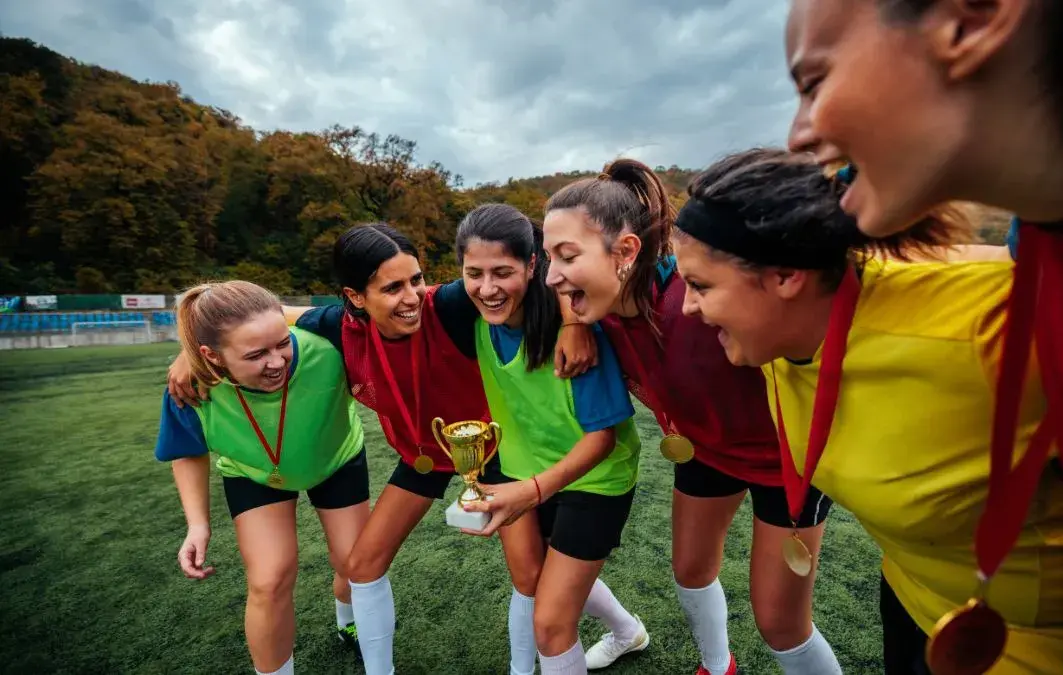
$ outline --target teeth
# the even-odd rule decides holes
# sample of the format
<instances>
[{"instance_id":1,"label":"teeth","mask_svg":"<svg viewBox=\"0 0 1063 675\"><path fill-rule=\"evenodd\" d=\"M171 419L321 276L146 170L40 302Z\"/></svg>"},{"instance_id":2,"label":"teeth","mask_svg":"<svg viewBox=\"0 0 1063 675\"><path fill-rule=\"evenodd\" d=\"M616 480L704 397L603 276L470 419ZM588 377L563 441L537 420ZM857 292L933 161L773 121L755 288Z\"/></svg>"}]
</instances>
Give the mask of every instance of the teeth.
<instances>
[{"instance_id":1,"label":"teeth","mask_svg":"<svg viewBox=\"0 0 1063 675\"><path fill-rule=\"evenodd\" d=\"M401 318L407 320L411 320L417 317L417 311L411 312L396 312L396 315Z\"/></svg>"},{"instance_id":2,"label":"teeth","mask_svg":"<svg viewBox=\"0 0 1063 675\"><path fill-rule=\"evenodd\" d=\"M484 305L491 309L496 309L501 307L505 304L506 300L505 299L495 302L490 302L485 300L483 301Z\"/></svg>"},{"instance_id":3,"label":"teeth","mask_svg":"<svg viewBox=\"0 0 1063 675\"><path fill-rule=\"evenodd\" d=\"M824 175L828 178L833 178L845 168L850 166L850 162L846 160L834 160L823 165L823 169Z\"/></svg>"}]
</instances>

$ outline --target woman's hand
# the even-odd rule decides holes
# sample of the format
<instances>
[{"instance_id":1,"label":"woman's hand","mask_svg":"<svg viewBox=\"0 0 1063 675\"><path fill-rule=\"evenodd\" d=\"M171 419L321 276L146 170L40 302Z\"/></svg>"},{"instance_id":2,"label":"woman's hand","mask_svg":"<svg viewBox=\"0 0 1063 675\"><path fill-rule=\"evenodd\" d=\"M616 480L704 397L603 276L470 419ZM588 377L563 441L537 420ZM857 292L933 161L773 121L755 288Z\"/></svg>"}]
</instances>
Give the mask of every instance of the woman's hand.
<instances>
[{"instance_id":1,"label":"woman's hand","mask_svg":"<svg viewBox=\"0 0 1063 675\"><path fill-rule=\"evenodd\" d=\"M186 537L178 553L178 561L184 575L191 579L204 579L214 574L215 568L211 566L204 566L206 553L211 534L209 526L198 525L189 527Z\"/></svg>"},{"instance_id":2,"label":"woman's hand","mask_svg":"<svg viewBox=\"0 0 1063 675\"><path fill-rule=\"evenodd\" d=\"M568 379L582 374L598 364L598 350L592 326L576 323L567 323L561 330L555 348L555 376Z\"/></svg>"},{"instance_id":3,"label":"woman's hand","mask_svg":"<svg viewBox=\"0 0 1063 675\"><path fill-rule=\"evenodd\" d=\"M173 362L168 371L167 385L170 396L174 400L178 407L183 407L186 403L194 407L198 407L201 400L207 400L209 396L209 387L201 383L193 383L190 364L182 351Z\"/></svg>"},{"instance_id":4,"label":"woman's hand","mask_svg":"<svg viewBox=\"0 0 1063 675\"><path fill-rule=\"evenodd\" d=\"M491 498L464 505L464 510L468 512L490 513L491 519L481 531L462 529L464 533L488 537L492 536L500 527L510 525L539 504L539 493L532 479L494 485L480 485L480 489Z\"/></svg>"}]
</instances>

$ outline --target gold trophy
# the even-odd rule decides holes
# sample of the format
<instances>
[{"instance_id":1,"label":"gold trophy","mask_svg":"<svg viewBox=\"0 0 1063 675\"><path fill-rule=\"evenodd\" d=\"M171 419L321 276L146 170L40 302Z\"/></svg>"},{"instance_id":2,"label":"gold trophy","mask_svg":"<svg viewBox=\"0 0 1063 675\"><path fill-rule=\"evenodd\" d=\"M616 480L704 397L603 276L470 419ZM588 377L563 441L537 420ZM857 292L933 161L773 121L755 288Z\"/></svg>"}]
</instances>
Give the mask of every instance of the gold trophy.
<instances>
[{"instance_id":1,"label":"gold trophy","mask_svg":"<svg viewBox=\"0 0 1063 675\"><path fill-rule=\"evenodd\" d=\"M478 420L463 421L445 425L441 418L437 417L432 422L432 431L440 447L453 463L456 471L462 478L465 488L457 500L446 509L446 523L451 526L474 530L482 530L490 520L489 514L478 512L465 512L463 505L488 499L477 484L477 479L483 475L484 468L497 452L501 438L501 427L495 422L488 423ZM490 452L486 452L486 442L493 438L494 446Z\"/></svg>"}]
</instances>

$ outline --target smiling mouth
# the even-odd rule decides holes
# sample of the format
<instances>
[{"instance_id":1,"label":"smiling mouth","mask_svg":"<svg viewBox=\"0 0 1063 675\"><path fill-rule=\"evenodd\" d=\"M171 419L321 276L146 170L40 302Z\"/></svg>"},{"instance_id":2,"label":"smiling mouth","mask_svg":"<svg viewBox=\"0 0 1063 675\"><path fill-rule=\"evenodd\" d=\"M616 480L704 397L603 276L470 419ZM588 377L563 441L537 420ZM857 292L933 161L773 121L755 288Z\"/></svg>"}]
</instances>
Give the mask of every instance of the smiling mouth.
<instances>
[{"instance_id":1,"label":"smiling mouth","mask_svg":"<svg viewBox=\"0 0 1063 675\"><path fill-rule=\"evenodd\" d=\"M508 298L504 298L500 300L494 300L490 301L482 298L480 300L483 305L489 310L496 311L502 308L507 302Z\"/></svg>"},{"instance_id":2,"label":"smiling mouth","mask_svg":"<svg viewBox=\"0 0 1063 675\"><path fill-rule=\"evenodd\" d=\"M269 381L274 382L281 379L284 373L284 370L278 370L276 371L265 371L263 374L263 378Z\"/></svg>"},{"instance_id":3,"label":"smiling mouth","mask_svg":"<svg viewBox=\"0 0 1063 675\"><path fill-rule=\"evenodd\" d=\"M586 295L584 291L580 290L571 290L569 291L562 291L561 294L569 297L572 309L577 314L582 314L586 308Z\"/></svg>"},{"instance_id":4,"label":"smiling mouth","mask_svg":"<svg viewBox=\"0 0 1063 675\"><path fill-rule=\"evenodd\" d=\"M417 309L405 311L395 311L394 315L403 321L410 322L416 321L419 317L419 313Z\"/></svg>"}]
</instances>

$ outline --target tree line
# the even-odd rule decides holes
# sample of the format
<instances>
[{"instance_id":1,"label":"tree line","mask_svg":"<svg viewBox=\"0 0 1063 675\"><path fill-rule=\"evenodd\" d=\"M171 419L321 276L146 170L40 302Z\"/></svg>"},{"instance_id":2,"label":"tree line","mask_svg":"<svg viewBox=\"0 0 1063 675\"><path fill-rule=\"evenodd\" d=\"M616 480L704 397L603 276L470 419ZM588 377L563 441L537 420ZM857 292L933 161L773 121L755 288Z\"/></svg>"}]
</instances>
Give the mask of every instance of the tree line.
<instances>
[{"instance_id":1,"label":"tree line","mask_svg":"<svg viewBox=\"0 0 1063 675\"><path fill-rule=\"evenodd\" d=\"M139 82L115 72L77 62L24 38L0 38L0 295L71 293L172 293L205 278L236 277L254 281L281 293L332 293L330 251L336 236L354 223L386 221L404 232L419 248L426 273L432 281L453 278L458 272L452 246L457 223L476 204L490 201L507 202L538 219L549 194L588 172L571 172L464 188L461 178L438 163L418 163L416 142L393 135L380 135L357 126L334 126L316 133L257 132L229 111L195 102L174 83ZM657 167L678 205L692 172L674 167Z\"/></svg>"}]
</instances>

